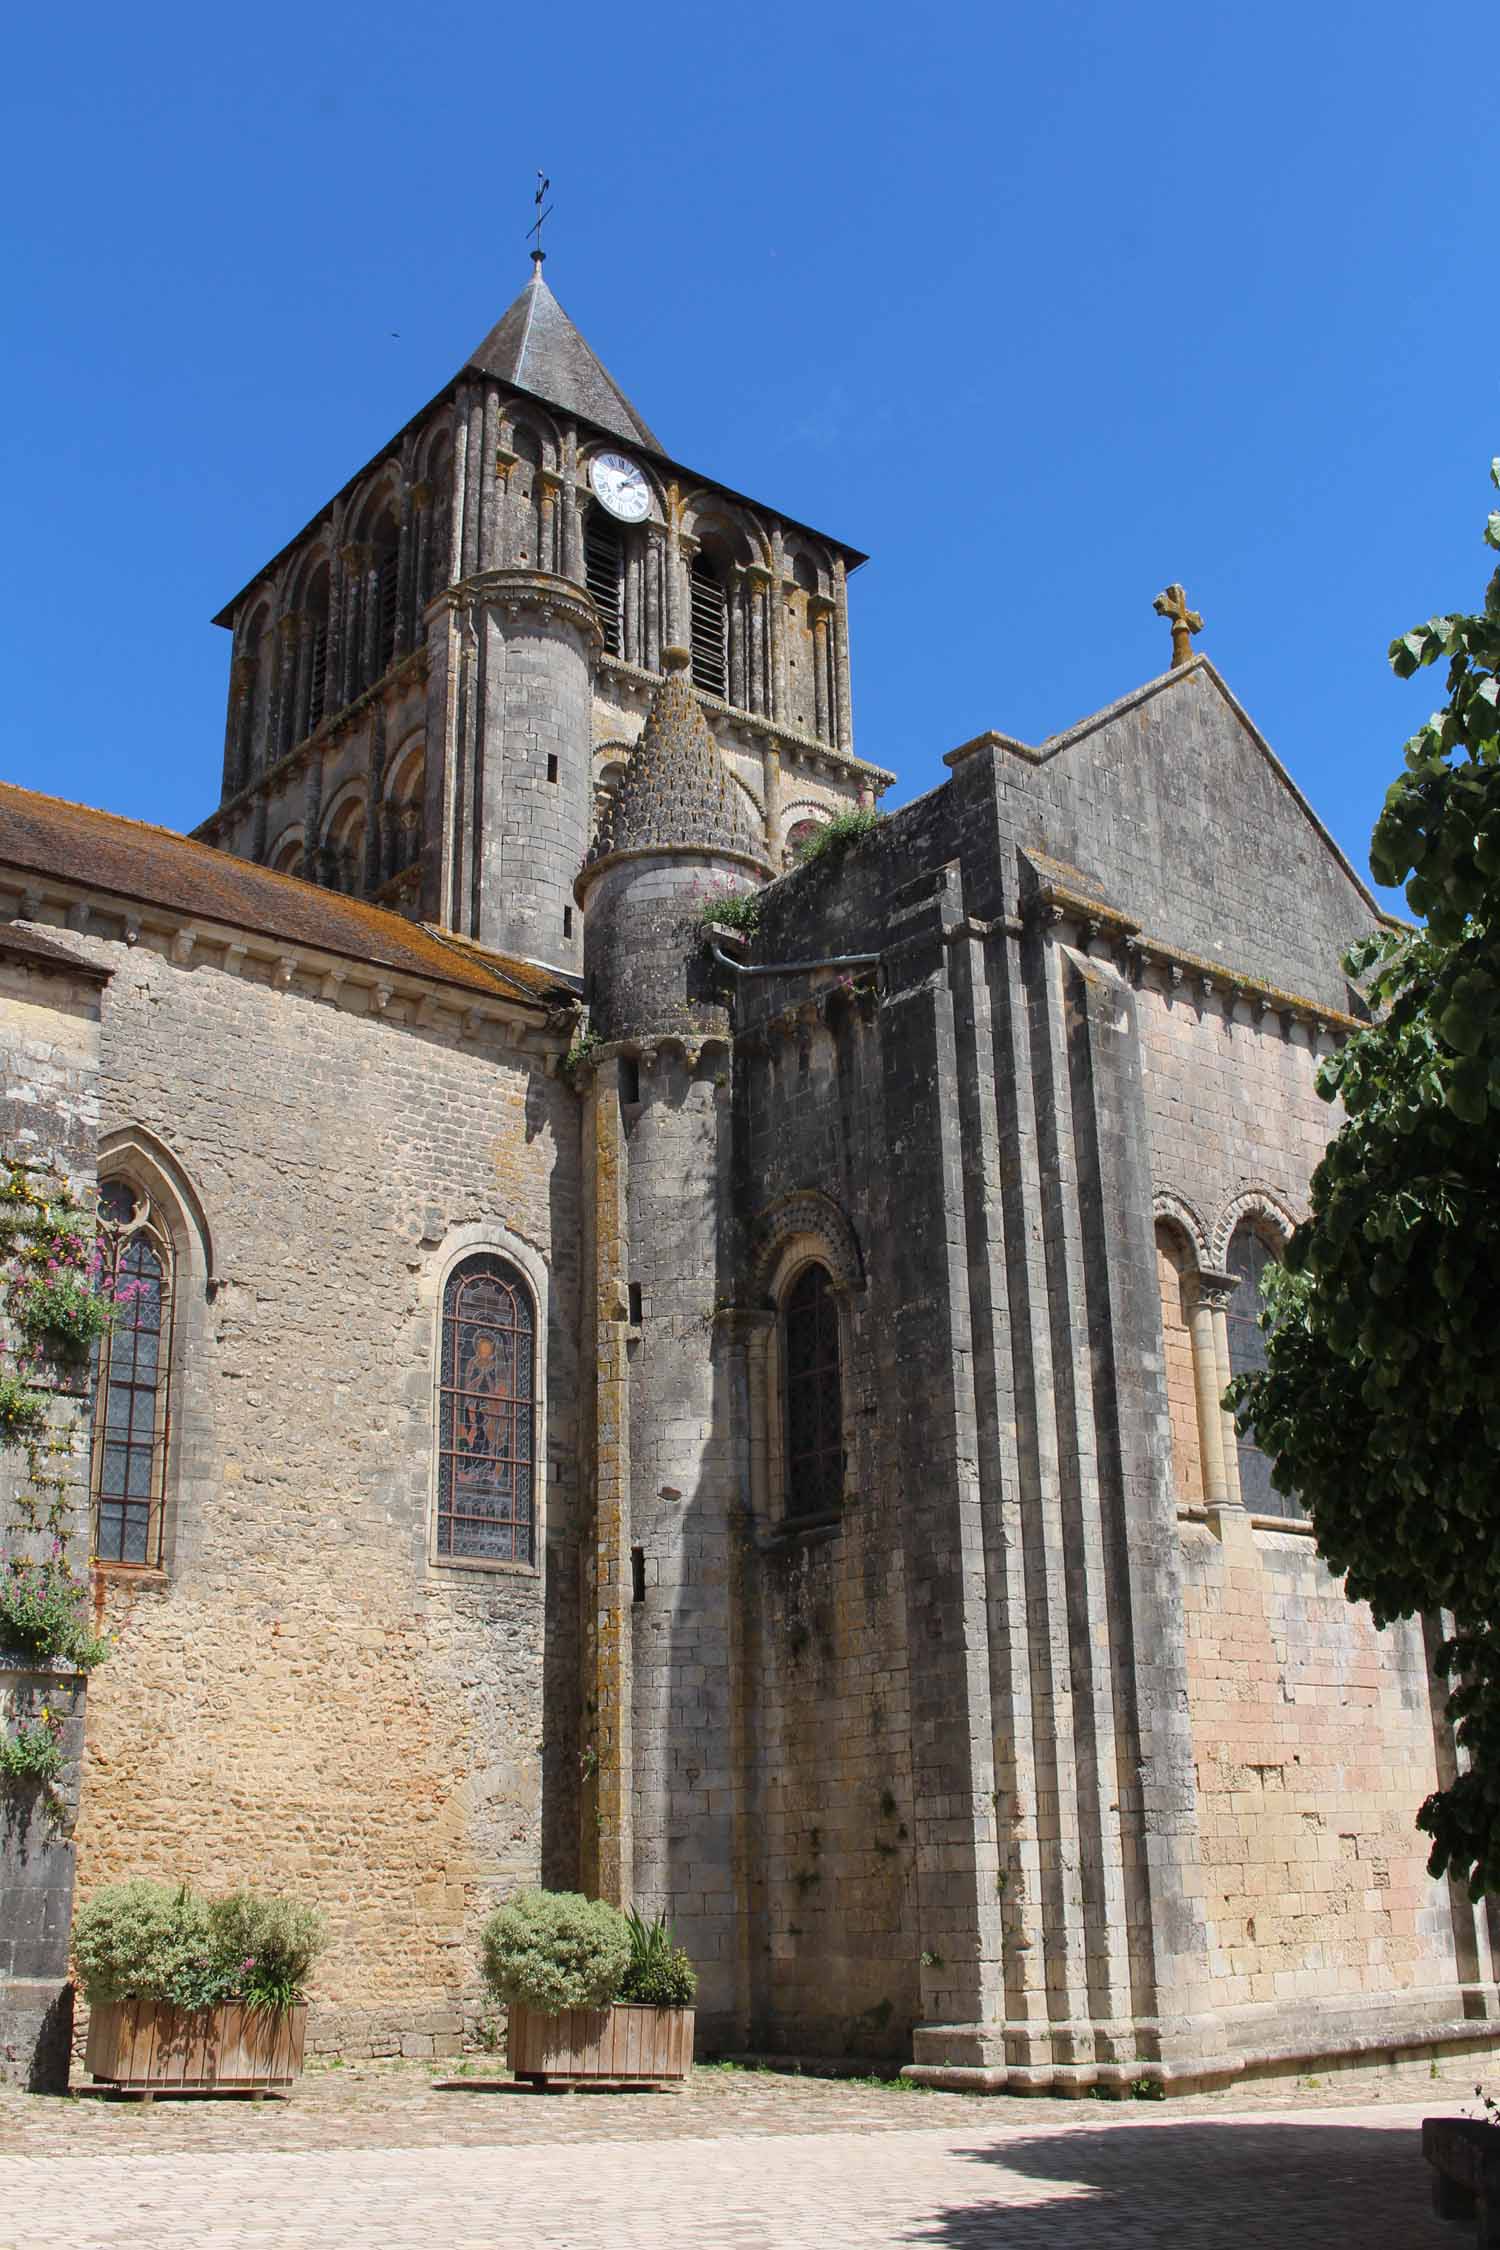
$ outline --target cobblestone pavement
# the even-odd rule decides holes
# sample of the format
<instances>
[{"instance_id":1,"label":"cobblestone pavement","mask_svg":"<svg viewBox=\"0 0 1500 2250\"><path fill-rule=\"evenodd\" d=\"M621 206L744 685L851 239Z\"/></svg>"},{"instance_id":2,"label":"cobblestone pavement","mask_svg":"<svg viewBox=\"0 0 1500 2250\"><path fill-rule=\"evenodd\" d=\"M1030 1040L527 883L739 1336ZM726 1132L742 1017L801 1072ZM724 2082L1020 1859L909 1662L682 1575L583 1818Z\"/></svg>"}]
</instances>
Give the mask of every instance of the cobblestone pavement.
<instances>
[{"instance_id":1,"label":"cobblestone pavement","mask_svg":"<svg viewBox=\"0 0 1500 2250\"><path fill-rule=\"evenodd\" d=\"M698 2070L685 2094L545 2096L437 2090L409 2064L311 2072L288 2102L175 2101L143 2107L100 2100L0 2096L0 2250L176 2250L197 2245L445 2250L688 2250L863 2250L873 2245L1003 2246L1003 2250L1222 2250L1328 2250L1461 2250L1467 2235L1432 2218L1417 2132L1421 2115L1473 2105L1473 2072L1399 2073L1249 2088L1146 2105L970 2098L768 2073Z\"/></svg>"}]
</instances>

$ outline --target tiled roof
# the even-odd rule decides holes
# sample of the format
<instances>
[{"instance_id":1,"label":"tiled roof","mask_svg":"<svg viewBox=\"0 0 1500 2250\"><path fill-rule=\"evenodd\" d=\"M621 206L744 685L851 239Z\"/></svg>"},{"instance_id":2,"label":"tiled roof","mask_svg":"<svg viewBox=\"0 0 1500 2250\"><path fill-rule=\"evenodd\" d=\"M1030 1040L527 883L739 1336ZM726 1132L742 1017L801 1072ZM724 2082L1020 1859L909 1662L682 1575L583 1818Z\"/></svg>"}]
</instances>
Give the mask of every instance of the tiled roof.
<instances>
[{"instance_id":1,"label":"tiled roof","mask_svg":"<svg viewBox=\"0 0 1500 2250\"><path fill-rule=\"evenodd\" d=\"M124 899L440 982L548 1007L572 996L561 973L493 953L383 908L244 861L173 831L0 783L0 865L91 887Z\"/></svg>"},{"instance_id":2,"label":"tiled roof","mask_svg":"<svg viewBox=\"0 0 1500 2250\"><path fill-rule=\"evenodd\" d=\"M628 850L642 850L661 845L725 850L765 862L764 842L744 794L732 776L708 728L689 677L687 652L668 648L662 658L667 667L652 696L645 723L603 817L588 863Z\"/></svg>"},{"instance_id":3,"label":"tiled roof","mask_svg":"<svg viewBox=\"0 0 1500 2250\"><path fill-rule=\"evenodd\" d=\"M467 364L587 420L618 437L660 451L659 442L581 336L541 276L539 263L532 279L473 354Z\"/></svg>"}]
</instances>

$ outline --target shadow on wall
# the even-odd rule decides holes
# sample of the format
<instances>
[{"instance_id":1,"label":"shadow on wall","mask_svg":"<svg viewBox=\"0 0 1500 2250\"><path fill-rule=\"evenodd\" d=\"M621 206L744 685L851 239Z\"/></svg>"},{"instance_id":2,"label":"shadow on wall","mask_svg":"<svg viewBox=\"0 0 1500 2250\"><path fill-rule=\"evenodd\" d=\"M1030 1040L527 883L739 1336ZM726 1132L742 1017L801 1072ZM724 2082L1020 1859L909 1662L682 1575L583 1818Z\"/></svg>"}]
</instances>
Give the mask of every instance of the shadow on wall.
<instances>
[{"instance_id":1,"label":"shadow on wall","mask_svg":"<svg viewBox=\"0 0 1500 2250\"><path fill-rule=\"evenodd\" d=\"M1305 2123L1189 2119L1125 2124L1099 2118L1044 2137L1022 2138L1009 2123L1005 2137L961 2152L995 2172L989 2193L970 2204L949 2207L903 2242L954 2246L954 2250L1096 2250L1157 2250L1164 2244L1236 2245L1236 2250L1298 2250L1301 2245L1363 2244L1370 2250L1451 2250L1466 2237L1431 2214L1429 2175L1416 2126L1367 2127L1314 2120ZM1043 2184L1055 2190L1043 2204L1033 2200Z\"/></svg>"}]
</instances>

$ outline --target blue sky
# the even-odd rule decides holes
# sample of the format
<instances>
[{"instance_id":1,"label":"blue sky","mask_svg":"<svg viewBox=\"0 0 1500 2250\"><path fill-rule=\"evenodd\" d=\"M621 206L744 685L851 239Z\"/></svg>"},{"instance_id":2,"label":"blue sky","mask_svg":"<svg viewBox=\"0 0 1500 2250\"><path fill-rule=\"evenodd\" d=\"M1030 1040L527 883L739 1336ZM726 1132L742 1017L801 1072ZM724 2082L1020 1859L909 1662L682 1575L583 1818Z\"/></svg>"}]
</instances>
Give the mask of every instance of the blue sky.
<instances>
[{"instance_id":1,"label":"blue sky","mask_svg":"<svg viewBox=\"0 0 1500 2250\"><path fill-rule=\"evenodd\" d=\"M1208 620L1202 641L1358 866L1404 738L1441 694L1433 678L1401 687L1384 664L1388 638L1436 608L1478 604L1489 457L1500 449L1500 294L1493 285L1494 6L1151 6L684 6L518 11L269 5L242 12L171 6L24 11L10 29L1 154L9 347L0 366L7 538L4 778L184 827L216 798L229 644L210 615L450 376L524 282L534 167L554 178L548 281L676 457L871 551L852 589L857 747L901 775L894 803L942 779L941 754L988 725L1038 741L1166 667L1167 635L1150 602L1175 577Z\"/></svg>"}]
</instances>

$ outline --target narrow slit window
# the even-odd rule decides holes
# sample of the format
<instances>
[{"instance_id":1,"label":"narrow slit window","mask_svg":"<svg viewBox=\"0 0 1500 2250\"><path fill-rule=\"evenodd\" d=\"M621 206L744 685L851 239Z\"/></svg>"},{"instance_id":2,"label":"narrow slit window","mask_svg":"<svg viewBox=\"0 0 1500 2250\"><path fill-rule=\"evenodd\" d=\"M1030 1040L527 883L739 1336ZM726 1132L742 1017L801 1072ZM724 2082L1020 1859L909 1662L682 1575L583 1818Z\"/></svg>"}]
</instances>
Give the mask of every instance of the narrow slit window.
<instances>
[{"instance_id":1,"label":"narrow slit window","mask_svg":"<svg viewBox=\"0 0 1500 2250\"><path fill-rule=\"evenodd\" d=\"M837 1305L830 1276L824 1267L815 1263L804 1268L791 1287L784 1305L782 1340L784 1370L787 1516L827 1518L840 1510L845 1495L840 1352Z\"/></svg>"},{"instance_id":2,"label":"narrow slit window","mask_svg":"<svg viewBox=\"0 0 1500 2250\"><path fill-rule=\"evenodd\" d=\"M549 754L547 760L547 780L549 784L556 784L558 780L558 757L554 754Z\"/></svg>"},{"instance_id":3,"label":"narrow slit window","mask_svg":"<svg viewBox=\"0 0 1500 2250\"><path fill-rule=\"evenodd\" d=\"M535 1319L531 1295L519 1272L498 1255L482 1254L464 1261L450 1277L444 1291L438 1440L437 1553L443 1559L533 1563L535 1558Z\"/></svg>"},{"instance_id":4,"label":"narrow slit window","mask_svg":"<svg viewBox=\"0 0 1500 2250\"><path fill-rule=\"evenodd\" d=\"M100 1249L104 1270L117 1301L116 1317L96 1349L91 1481L93 1552L99 1562L160 1568L169 1430L169 1388L173 1303L173 1258L171 1240L156 1220L149 1199L121 1179L104 1183L99 1190Z\"/></svg>"}]
</instances>

